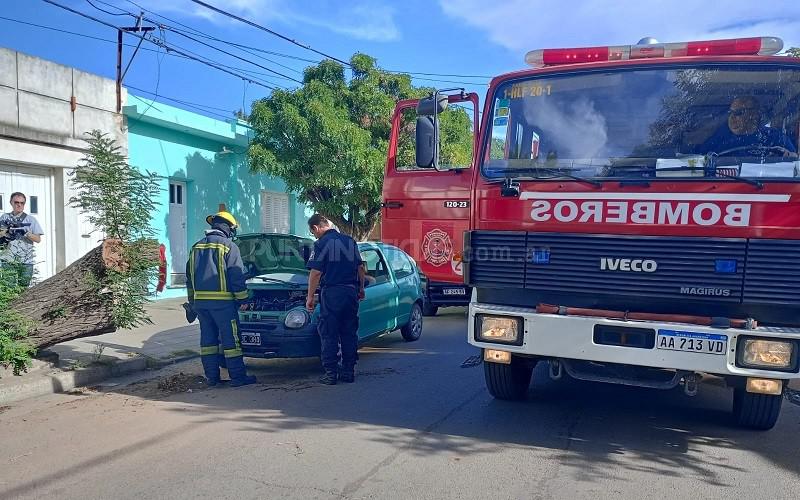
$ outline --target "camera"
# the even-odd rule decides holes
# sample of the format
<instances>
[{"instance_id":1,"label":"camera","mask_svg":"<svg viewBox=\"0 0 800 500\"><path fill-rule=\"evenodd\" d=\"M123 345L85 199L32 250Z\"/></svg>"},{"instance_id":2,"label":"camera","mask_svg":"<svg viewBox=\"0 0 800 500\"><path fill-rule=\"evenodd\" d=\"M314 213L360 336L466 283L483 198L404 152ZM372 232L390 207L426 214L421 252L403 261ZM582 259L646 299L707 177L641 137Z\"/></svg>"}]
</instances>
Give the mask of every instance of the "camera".
<instances>
[{"instance_id":1,"label":"camera","mask_svg":"<svg viewBox=\"0 0 800 500\"><path fill-rule=\"evenodd\" d=\"M0 246L6 245L12 241L23 238L28 231L28 228L32 223L26 223L13 219L4 219L0 221Z\"/></svg>"}]
</instances>

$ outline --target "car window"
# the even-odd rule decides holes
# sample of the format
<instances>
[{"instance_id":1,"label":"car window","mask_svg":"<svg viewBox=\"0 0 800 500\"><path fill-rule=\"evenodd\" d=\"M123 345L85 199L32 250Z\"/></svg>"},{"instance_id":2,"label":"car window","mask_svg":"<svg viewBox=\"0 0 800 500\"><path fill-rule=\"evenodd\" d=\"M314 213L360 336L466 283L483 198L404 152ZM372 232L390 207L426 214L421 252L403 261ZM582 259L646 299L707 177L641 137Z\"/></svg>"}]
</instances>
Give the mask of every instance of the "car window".
<instances>
[{"instance_id":1,"label":"car window","mask_svg":"<svg viewBox=\"0 0 800 500\"><path fill-rule=\"evenodd\" d=\"M378 284L390 282L390 279L387 266L382 257L374 250L366 250L361 252L362 261L364 261L366 270L367 286L372 286Z\"/></svg>"},{"instance_id":2,"label":"car window","mask_svg":"<svg viewBox=\"0 0 800 500\"><path fill-rule=\"evenodd\" d=\"M408 257L400 251L389 248L385 248L384 253L389 263L389 265L394 272L397 279L401 279L409 276L414 273L414 268Z\"/></svg>"}]
</instances>

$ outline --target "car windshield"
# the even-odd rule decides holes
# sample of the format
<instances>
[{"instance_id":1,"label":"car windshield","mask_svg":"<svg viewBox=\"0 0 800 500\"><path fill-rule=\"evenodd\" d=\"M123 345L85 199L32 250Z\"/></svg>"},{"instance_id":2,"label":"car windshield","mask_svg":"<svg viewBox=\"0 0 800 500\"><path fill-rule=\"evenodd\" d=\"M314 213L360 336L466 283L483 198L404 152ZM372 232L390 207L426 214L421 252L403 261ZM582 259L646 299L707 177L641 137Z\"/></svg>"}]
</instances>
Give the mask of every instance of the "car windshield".
<instances>
[{"instance_id":1,"label":"car windshield","mask_svg":"<svg viewBox=\"0 0 800 500\"><path fill-rule=\"evenodd\" d=\"M240 250L243 261L246 267L260 273L272 272L284 269L305 269L305 263L303 246L309 249L313 246L313 241L309 239L270 235L261 235L257 236L246 236L238 238L236 242Z\"/></svg>"},{"instance_id":2,"label":"car windshield","mask_svg":"<svg viewBox=\"0 0 800 500\"><path fill-rule=\"evenodd\" d=\"M498 87L493 104L489 141L482 170L488 178L520 177L559 178L570 175L586 178L737 177L775 177L800 179L797 150L800 121L800 69L785 66L761 64L757 66L725 65L696 68L679 67L608 71L510 81Z\"/></svg>"}]
</instances>

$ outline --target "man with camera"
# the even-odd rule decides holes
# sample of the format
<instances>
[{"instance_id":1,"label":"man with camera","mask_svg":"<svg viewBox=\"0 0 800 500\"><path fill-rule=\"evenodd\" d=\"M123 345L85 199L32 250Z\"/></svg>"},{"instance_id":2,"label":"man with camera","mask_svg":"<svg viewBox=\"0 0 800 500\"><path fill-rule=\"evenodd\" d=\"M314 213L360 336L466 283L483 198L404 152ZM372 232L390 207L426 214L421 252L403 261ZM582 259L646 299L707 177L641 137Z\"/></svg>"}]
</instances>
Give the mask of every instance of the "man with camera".
<instances>
[{"instance_id":1,"label":"man with camera","mask_svg":"<svg viewBox=\"0 0 800 500\"><path fill-rule=\"evenodd\" d=\"M33 276L34 256L34 243L41 243L41 237L44 233L36 218L24 212L25 205L27 200L25 195L20 192L15 192L10 196L11 212L0 215L0 267L15 270L17 285L24 287L28 287Z\"/></svg>"}]
</instances>

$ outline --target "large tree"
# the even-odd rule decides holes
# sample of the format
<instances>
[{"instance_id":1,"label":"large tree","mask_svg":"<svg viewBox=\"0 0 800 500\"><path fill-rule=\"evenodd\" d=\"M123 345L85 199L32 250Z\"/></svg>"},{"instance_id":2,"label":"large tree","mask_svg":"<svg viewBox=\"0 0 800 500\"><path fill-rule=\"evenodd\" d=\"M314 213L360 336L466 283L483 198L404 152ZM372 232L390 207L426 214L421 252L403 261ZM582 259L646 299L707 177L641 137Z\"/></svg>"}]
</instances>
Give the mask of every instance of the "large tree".
<instances>
[{"instance_id":1,"label":"large tree","mask_svg":"<svg viewBox=\"0 0 800 500\"><path fill-rule=\"evenodd\" d=\"M397 100L428 96L433 89L412 86L410 75L388 73L379 69L374 58L363 54L355 54L350 60L352 76L348 81L343 65L329 59L305 70L302 87L295 90L276 90L270 97L254 102L250 119L256 133L249 150L251 170L255 173L265 173L283 178L289 190L297 193L300 201L309 203L314 210L326 216L342 230L357 239L363 239L372 231L379 217L382 181L391 126L391 116ZM471 153L471 121L461 107L447 110L442 117L442 163L466 164ZM413 127L404 127L404 133L413 132Z\"/></svg>"}]
</instances>

